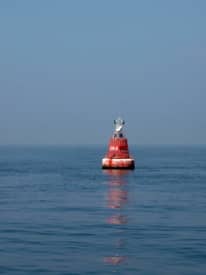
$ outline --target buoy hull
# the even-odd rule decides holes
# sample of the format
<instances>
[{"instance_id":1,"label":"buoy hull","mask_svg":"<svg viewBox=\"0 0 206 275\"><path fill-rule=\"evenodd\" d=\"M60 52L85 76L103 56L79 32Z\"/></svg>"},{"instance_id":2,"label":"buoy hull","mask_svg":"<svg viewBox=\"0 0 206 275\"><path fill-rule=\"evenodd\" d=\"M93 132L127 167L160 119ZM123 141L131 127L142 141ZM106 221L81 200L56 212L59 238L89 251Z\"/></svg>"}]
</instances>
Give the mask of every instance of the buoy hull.
<instances>
[{"instance_id":1,"label":"buoy hull","mask_svg":"<svg viewBox=\"0 0 206 275\"><path fill-rule=\"evenodd\" d=\"M126 159L120 158L122 159L108 158L103 158L102 161L102 168L105 169L134 169L135 167L135 163L134 159L130 158L124 158Z\"/></svg>"}]
</instances>

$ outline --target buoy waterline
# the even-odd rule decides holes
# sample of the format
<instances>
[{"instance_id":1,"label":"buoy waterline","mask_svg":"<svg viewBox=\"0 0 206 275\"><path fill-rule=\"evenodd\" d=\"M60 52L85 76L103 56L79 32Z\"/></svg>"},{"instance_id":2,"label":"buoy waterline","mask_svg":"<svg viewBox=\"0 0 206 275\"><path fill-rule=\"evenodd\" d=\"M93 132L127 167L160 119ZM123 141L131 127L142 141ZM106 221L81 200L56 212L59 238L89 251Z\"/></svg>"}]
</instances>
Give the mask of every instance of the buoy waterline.
<instances>
[{"instance_id":1,"label":"buoy waterline","mask_svg":"<svg viewBox=\"0 0 206 275\"><path fill-rule=\"evenodd\" d=\"M119 118L115 120L114 119L115 129L114 133L113 135L109 142L108 150L105 156L102 160L102 168L105 169L134 169L135 167L135 163L134 159L130 156L129 151L127 138L123 135L123 127L125 123L124 119Z\"/></svg>"}]
</instances>

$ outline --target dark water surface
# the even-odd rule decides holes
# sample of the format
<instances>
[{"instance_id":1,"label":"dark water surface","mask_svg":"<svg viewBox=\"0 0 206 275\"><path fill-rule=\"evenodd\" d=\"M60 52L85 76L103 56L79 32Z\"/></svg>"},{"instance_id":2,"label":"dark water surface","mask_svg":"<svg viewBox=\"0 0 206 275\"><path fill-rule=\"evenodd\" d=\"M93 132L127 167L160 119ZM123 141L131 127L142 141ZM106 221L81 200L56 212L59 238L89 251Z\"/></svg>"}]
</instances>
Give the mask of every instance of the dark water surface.
<instances>
[{"instance_id":1,"label":"dark water surface","mask_svg":"<svg viewBox=\"0 0 206 275\"><path fill-rule=\"evenodd\" d=\"M99 147L16 147L0 147L0 274L124 274L162 274L189 275L206 274L206 147L143 147L131 148L133 155L136 159L136 170L128 172L113 171L107 172L100 169L101 158L107 149Z\"/></svg>"}]
</instances>

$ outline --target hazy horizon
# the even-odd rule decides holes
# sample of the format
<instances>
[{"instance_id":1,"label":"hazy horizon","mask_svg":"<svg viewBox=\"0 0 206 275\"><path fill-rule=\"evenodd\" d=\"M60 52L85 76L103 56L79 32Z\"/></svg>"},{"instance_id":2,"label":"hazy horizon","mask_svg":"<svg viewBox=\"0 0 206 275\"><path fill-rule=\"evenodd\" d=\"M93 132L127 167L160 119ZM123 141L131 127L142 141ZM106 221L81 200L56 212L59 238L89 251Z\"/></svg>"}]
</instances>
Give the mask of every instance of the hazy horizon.
<instances>
[{"instance_id":1,"label":"hazy horizon","mask_svg":"<svg viewBox=\"0 0 206 275\"><path fill-rule=\"evenodd\" d=\"M119 116L123 117L126 122L125 133L131 145L206 145L206 139L206 34L205 30L206 20L206 2L202 0L162 1L133 1L67 1L41 0L31 1L1 1L0 8L0 145L90 145L94 144L106 145L113 131L113 120Z\"/></svg>"}]
</instances>

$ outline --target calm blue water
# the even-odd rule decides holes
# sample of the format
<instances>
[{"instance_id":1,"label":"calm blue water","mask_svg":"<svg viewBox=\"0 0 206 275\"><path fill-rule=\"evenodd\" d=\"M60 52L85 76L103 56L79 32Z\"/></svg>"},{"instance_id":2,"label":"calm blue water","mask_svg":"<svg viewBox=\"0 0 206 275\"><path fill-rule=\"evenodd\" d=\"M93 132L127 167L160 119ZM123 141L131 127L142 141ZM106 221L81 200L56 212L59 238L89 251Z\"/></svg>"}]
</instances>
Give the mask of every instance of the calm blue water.
<instances>
[{"instance_id":1,"label":"calm blue water","mask_svg":"<svg viewBox=\"0 0 206 275\"><path fill-rule=\"evenodd\" d=\"M136 160L136 170L123 174L118 171L103 172L100 167L101 159L107 148L95 147L16 147L0 147L0 274L114 274L142 274L155 275L168 274L183 275L206 274L206 147L144 147L130 148Z\"/></svg>"}]
</instances>

